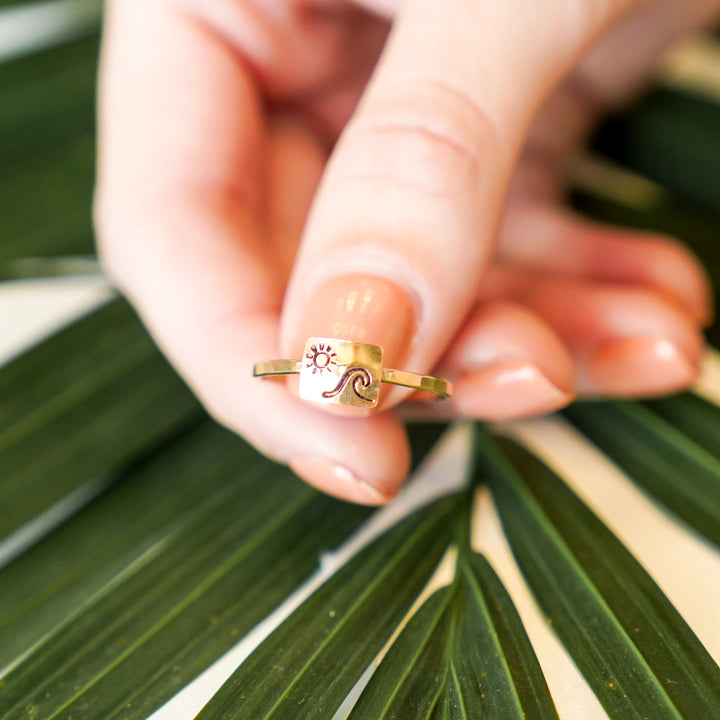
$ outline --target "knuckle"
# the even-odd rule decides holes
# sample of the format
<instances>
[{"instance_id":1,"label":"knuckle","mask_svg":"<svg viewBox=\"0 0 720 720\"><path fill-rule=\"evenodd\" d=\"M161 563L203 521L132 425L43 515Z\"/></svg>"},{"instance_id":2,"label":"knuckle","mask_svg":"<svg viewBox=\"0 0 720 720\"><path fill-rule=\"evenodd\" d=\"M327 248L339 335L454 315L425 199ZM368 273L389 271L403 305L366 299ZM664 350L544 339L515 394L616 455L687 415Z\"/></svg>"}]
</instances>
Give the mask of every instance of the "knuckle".
<instances>
[{"instance_id":1,"label":"knuckle","mask_svg":"<svg viewBox=\"0 0 720 720\"><path fill-rule=\"evenodd\" d=\"M454 194L475 186L486 164L491 164L500 146L499 134L489 114L474 98L444 81L424 79L411 81L385 89L370 101L365 111L358 116L348 128L348 143L355 173L359 175L382 175L402 184L419 188L431 195Z\"/></svg>"}]
</instances>

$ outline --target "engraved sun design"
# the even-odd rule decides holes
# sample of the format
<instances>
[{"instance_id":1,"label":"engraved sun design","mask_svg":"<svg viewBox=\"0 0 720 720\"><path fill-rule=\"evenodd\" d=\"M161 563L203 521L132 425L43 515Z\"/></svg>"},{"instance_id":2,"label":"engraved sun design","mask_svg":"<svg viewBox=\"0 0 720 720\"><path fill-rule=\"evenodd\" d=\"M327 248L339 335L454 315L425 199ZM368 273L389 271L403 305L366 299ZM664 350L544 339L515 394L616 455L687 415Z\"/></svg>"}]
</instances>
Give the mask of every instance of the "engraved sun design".
<instances>
[{"instance_id":1,"label":"engraved sun design","mask_svg":"<svg viewBox=\"0 0 720 720\"><path fill-rule=\"evenodd\" d=\"M337 364L334 358L338 355L332 351L332 346L328 344L326 347L324 343L319 343L317 346L313 344L310 349L311 351L306 354L306 358L310 361L306 365L307 369L312 367L312 374L320 371L321 376L324 370L332 370L331 366Z\"/></svg>"}]
</instances>

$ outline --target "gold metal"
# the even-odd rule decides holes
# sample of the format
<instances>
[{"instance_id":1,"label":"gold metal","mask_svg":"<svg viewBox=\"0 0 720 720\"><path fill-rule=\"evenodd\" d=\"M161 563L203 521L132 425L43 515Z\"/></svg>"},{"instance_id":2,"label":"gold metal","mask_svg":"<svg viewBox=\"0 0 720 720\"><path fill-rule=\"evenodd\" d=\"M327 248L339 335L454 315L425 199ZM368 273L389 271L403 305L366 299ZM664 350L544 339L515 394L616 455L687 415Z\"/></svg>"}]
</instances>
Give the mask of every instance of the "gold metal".
<instances>
[{"instance_id":1,"label":"gold metal","mask_svg":"<svg viewBox=\"0 0 720 720\"><path fill-rule=\"evenodd\" d=\"M302 360L274 360L259 362L254 365L253 375L259 377L300 374L300 397L309 401L363 408L371 408L377 405L381 382L406 387L447 397L452 394L452 384L447 380L406 371L383 368L383 351L381 346L332 338L312 337L307 340Z\"/></svg>"},{"instance_id":2,"label":"gold metal","mask_svg":"<svg viewBox=\"0 0 720 720\"><path fill-rule=\"evenodd\" d=\"M258 377L280 375L299 374L301 366L301 361L283 360L273 360L269 361L258 362L254 365L253 376Z\"/></svg>"},{"instance_id":3,"label":"gold metal","mask_svg":"<svg viewBox=\"0 0 720 720\"><path fill-rule=\"evenodd\" d=\"M382 382L411 388L439 395L443 397L449 397L452 393L452 384L450 381L432 376L425 376L410 372L390 369L384 369L382 377Z\"/></svg>"}]
</instances>

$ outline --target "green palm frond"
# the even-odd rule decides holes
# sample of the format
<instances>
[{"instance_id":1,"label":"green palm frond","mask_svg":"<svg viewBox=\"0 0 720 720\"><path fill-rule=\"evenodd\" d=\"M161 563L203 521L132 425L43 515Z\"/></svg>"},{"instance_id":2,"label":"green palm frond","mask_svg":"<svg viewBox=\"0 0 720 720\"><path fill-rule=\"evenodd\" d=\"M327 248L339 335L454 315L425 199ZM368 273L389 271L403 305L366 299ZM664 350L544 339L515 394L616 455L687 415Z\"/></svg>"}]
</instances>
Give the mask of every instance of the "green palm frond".
<instances>
[{"instance_id":1,"label":"green palm frond","mask_svg":"<svg viewBox=\"0 0 720 720\"><path fill-rule=\"evenodd\" d=\"M95 79L99 39L95 35L5 63L0 65L0 149L0 195L3 199L2 222L0 226L0 279L28 275L31 269L47 275L59 259L74 255L84 259L95 254L90 210L94 180L95 144Z\"/></svg>"},{"instance_id":2,"label":"green palm frond","mask_svg":"<svg viewBox=\"0 0 720 720\"><path fill-rule=\"evenodd\" d=\"M611 718L710 718L720 714L720 669L652 579L619 540L609 530L557 475L538 459L509 439L495 440L494 447L481 432L479 450L508 540L523 572L547 618Z\"/></svg>"},{"instance_id":3,"label":"green palm frond","mask_svg":"<svg viewBox=\"0 0 720 720\"><path fill-rule=\"evenodd\" d=\"M608 455L637 483L707 538L720 546L720 416L716 407L701 398L687 394L649 403L613 402L575 404L564 413L586 436Z\"/></svg>"},{"instance_id":4,"label":"green palm frond","mask_svg":"<svg viewBox=\"0 0 720 720\"><path fill-rule=\"evenodd\" d=\"M233 435L207 421L180 436L149 460L136 464L103 495L0 573L0 586L13 591L3 595L1 609L2 665L10 667L0 688L0 707L5 718L26 717L144 718L243 636L315 570L319 552L331 549L355 528L368 512L365 508L341 503L299 484L289 471L267 461Z\"/></svg>"},{"instance_id":5,"label":"green palm frond","mask_svg":"<svg viewBox=\"0 0 720 720\"><path fill-rule=\"evenodd\" d=\"M435 591L407 622L352 710L349 720L388 719L402 717L457 719L495 717L540 720L552 720L558 717L542 671L514 605L502 583L485 557L464 547L452 585Z\"/></svg>"},{"instance_id":6,"label":"green palm frond","mask_svg":"<svg viewBox=\"0 0 720 720\"><path fill-rule=\"evenodd\" d=\"M655 583L625 547L554 472L511 440L489 438L478 426L475 444L478 483L489 483L513 552L547 619L613 720L641 717L688 719L720 714L720 669ZM419 517L437 523L434 538L443 544L432 555L431 568L453 539L458 547L454 581L433 593L409 619L357 700L349 719L465 717L556 717L555 711L541 671L509 596L485 559L471 552L465 540L471 535L467 512L446 516L431 505ZM398 601L396 584L418 591L413 561L387 560L379 570L373 563L389 540L386 536L349 563L317 591L256 650L198 716L198 720L224 720L230 718L333 718L391 631L382 621ZM362 629L370 616L373 628L384 633L380 639ZM424 552L425 535L414 550ZM408 607L415 595L402 597ZM385 586L369 581L381 578ZM450 520L452 531L443 528Z\"/></svg>"},{"instance_id":7,"label":"green palm frond","mask_svg":"<svg viewBox=\"0 0 720 720\"><path fill-rule=\"evenodd\" d=\"M201 415L200 406L158 351L125 301L117 300L72 326L64 332L12 362L0 371L0 455L2 459L2 482L0 486L0 538L17 529L73 492L90 486L98 489L126 464L142 453L151 449Z\"/></svg>"},{"instance_id":8,"label":"green palm frond","mask_svg":"<svg viewBox=\"0 0 720 720\"><path fill-rule=\"evenodd\" d=\"M703 204L716 211L720 211L720 191L716 180L720 172L720 139L717 134L720 123L720 105L715 101L681 89L657 88L638 102L632 109L604 125L596 140L596 147L603 154L674 192L695 202Z\"/></svg>"},{"instance_id":9,"label":"green palm frond","mask_svg":"<svg viewBox=\"0 0 720 720\"><path fill-rule=\"evenodd\" d=\"M290 616L248 659L200 714L198 720L223 717L282 718L297 720L304 718L332 717L367 667L389 638L433 572L452 535L452 517L458 515L461 504L459 498L450 498L410 516L368 547L341 569Z\"/></svg>"}]
</instances>

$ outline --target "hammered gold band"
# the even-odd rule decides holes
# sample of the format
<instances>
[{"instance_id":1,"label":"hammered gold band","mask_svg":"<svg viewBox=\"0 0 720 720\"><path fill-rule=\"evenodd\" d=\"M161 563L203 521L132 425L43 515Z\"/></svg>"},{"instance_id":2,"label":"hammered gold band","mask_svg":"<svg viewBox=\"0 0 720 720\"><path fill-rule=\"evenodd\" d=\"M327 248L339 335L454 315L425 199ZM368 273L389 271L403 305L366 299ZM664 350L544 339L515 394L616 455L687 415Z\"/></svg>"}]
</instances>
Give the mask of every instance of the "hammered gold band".
<instances>
[{"instance_id":1,"label":"hammered gold band","mask_svg":"<svg viewBox=\"0 0 720 720\"><path fill-rule=\"evenodd\" d=\"M380 346L331 338L314 338L307 340L303 360L270 360L256 363L253 368L253 376L261 377L300 374L300 397L310 401L370 408L377 404L380 383L386 383L435 394L445 398L452 394L452 384L447 380L436 377L382 367L383 350Z\"/></svg>"}]
</instances>

